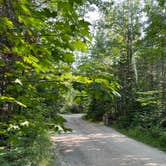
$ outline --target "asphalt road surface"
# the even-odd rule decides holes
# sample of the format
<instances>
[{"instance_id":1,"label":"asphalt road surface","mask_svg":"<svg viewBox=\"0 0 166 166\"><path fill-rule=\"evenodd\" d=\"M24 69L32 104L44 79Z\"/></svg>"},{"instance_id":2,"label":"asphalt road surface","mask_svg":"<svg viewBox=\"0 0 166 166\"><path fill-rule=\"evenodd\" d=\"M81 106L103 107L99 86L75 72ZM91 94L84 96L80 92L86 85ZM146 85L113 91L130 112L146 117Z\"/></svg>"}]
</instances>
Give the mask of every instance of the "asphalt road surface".
<instances>
[{"instance_id":1,"label":"asphalt road surface","mask_svg":"<svg viewBox=\"0 0 166 166\"><path fill-rule=\"evenodd\" d=\"M59 166L115 166L166 166L166 153L160 151L156 149L134 140L123 135L111 128L104 126L87 122L81 119L81 114L75 114L73 115L64 115L64 118L68 121L66 126L74 129L72 133L59 134L54 137L56 144L56 149L58 152L58 157L62 163L57 165Z\"/></svg>"}]
</instances>

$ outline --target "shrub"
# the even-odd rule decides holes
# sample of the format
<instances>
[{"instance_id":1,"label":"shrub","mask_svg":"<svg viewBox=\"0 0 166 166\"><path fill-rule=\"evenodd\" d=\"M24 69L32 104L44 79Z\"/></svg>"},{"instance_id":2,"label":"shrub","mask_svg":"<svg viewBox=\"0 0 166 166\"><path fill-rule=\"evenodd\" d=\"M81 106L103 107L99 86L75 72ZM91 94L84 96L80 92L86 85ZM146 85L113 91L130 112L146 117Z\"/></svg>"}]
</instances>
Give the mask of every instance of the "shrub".
<instances>
[{"instance_id":1,"label":"shrub","mask_svg":"<svg viewBox=\"0 0 166 166\"><path fill-rule=\"evenodd\" d=\"M22 166L31 165L31 166L35 165L35 166L39 164L39 162L45 158L49 159L51 147L51 142L49 138L49 136L46 130L44 130L42 126L43 126L41 122L36 124L32 124L28 126L26 126L22 128L18 128L17 130L13 128L10 129L8 139L8 146L1 147L1 152L0 161L2 166Z\"/></svg>"},{"instance_id":2,"label":"shrub","mask_svg":"<svg viewBox=\"0 0 166 166\"><path fill-rule=\"evenodd\" d=\"M165 151L166 149L166 131L162 133L161 134L159 138L161 147L165 147Z\"/></svg>"}]
</instances>

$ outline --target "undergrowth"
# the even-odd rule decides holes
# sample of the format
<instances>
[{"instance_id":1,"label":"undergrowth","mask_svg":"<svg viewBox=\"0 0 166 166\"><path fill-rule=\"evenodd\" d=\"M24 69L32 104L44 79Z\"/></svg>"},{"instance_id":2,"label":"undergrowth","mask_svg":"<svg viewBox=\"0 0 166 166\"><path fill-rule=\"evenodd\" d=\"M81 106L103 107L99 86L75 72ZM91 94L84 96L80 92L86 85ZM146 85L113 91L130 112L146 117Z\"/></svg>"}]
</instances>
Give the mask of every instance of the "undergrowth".
<instances>
[{"instance_id":1,"label":"undergrowth","mask_svg":"<svg viewBox=\"0 0 166 166\"><path fill-rule=\"evenodd\" d=\"M53 158L52 144L50 138L49 134L46 132L40 135L36 136L36 137L33 141L29 139L25 139L27 140L25 141L29 140L30 142L29 146L28 143L23 145L24 144L16 145L12 145L9 150L8 147L2 146L0 148L0 165L3 166L51 166L50 163L52 162Z\"/></svg>"},{"instance_id":2,"label":"undergrowth","mask_svg":"<svg viewBox=\"0 0 166 166\"><path fill-rule=\"evenodd\" d=\"M150 145L159 149L166 152L166 131L160 130L159 129L154 127L154 128L150 130L146 130L140 127L127 128L123 128L119 127L120 126L115 124L110 127L112 127L116 129L118 131L132 138L134 138L134 139L144 143Z\"/></svg>"}]
</instances>

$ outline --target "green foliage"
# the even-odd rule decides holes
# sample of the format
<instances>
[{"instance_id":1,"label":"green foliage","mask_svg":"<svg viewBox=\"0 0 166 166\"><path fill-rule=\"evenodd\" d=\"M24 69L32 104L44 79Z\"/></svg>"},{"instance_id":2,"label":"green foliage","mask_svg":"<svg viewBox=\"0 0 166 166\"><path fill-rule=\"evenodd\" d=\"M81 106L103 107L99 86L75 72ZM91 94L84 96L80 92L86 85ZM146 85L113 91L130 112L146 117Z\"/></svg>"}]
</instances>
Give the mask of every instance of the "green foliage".
<instances>
[{"instance_id":1,"label":"green foliage","mask_svg":"<svg viewBox=\"0 0 166 166\"><path fill-rule=\"evenodd\" d=\"M130 134L135 137L148 143L152 140L152 144L160 148L163 146L165 149L165 143L161 143L161 140L165 140L166 114L166 86L165 77L166 65L165 46L166 40L165 13L165 1L161 0L155 1L145 1L143 6L140 1L134 0L132 1L128 0L120 3L115 2L98 2L98 9L102 16L95 24L93 28L94 32L94 45L90 47L89 54L81 59L77 69L78 69L82 76L86 76L90 80L86 81L86 86L83 82L75 82L74 85L79 91L86 91L88 88L88 93L90 97L89 107L87 113L86 118L93 120L102 120L102 116L106 117L108 121L111 118L111 124L114 123L121 129L125 129Z\"/></svg>"},{"instance_id":2,"label":"green foliage","mask_svg":"<svg viewBox=\"0 0 166 166\"><path fill-rule=\"evenodd\" d=\"M101 100L93 98L91 100L91 104L90 102L89 107L86 117L85 115L85 118L90 120L93 121L101 121L103 117L104 114L108 111L109 111L109 109L110 103L109 103L105 101L105 102Z\"/></svg>"},{"instance_id":3,"label":"green foliage","mask_svg":"<svg viewBox=\"0 0 166 166\"><path fill-rule=\"evenodd\" d=\"M50 143L48 133L49 129L58 132L62 132L70 130L64 126L65 120L57 114L60 112L87 112L87 118L95 121L102 120L103 115L110 113L114 118L121 128L133 128L133 132L137 138L140 132L147 133L147 137L159 138L160 141L165 141L165 95L165 60L165 16L163 12L165 5L164 1L160 0L157 3L145 2L145 6L141 6L140 1L124 1L123 3L95 1L103 17L97 23L94 40L92 38L89 33L89 28L90 24L81 17L80 10L80 6L86 1L82 0L30 1L26 0L19 1L5 0L7 1L0 0L0 112L0 153L1 151L0 160L3 165L38 165L40 161L48 156ZM143 23L142 16L146 16L148 20L145 27ZM88 1L87 6L92 4L92 1ZM81 57L80 52L85 52ZM92 41L93 45L87 45ZM79 56L75 56L78 52Z\"/></svg>"},{"instance_id":4,"label":"green foliage","mask_svg":"<svg viewBox=\"0 0 166 166\"><path fill-rule=\"evenodd\" d=\"M25 107L27 106L22 103L16 100L12 97L2 96L0 96L0 103L1 105L8 102L9 103L15 103L21 106L27 108Z\"/></svg>"},{"instance_id":5,"label":"green foliage","mask_svg":"<svg viewBox=\"0 0 166 166\"><path fill-rule=\"evenodd\" d=\"M166 138L165 131L157 127L153 127L151 132L149 131L144 130L143 128L139 126L132 128L123 128L123 129L116 125L114 125L115 129L116 129L126 135L137 140L145 143L158 148L164 151L166 151L166 144L165 142Z\"/></svg>"},{"instance_id":6,"label":"green foliage","mask_svg":"<svg viewBox=\"0 0 166 166\"><path fill-rule=\"evenodd\" d=\"M150 109L148 110L153 109L157 109L161 104L161 99L160 101L161 97L161 91L157 90L155 91L139 92L136 93L140 96L137 98L138 103L139 101L140 103L143 107L147 107Z\"/></svg>"},{"instance_id":7,"label":"green foliage","mask_svg":"<svg viewBox=\"0 0 166 166\"><path fill-rule=\"evenodd\" d=\"M82 77L78 76L77 81L73 82L73 87L82 93L86 92L86 96L90 96L85 98L89 101L82 103L81 103L84 110L87 110L87 114L86 118L89 119L96 121L101 120L104 114L109 108L108 103L112 101L116 97L121 95L118 93L119 85L114 79L112 75L108 73L108 66L99 62L99 59L96 59L92 56L90 60L88 62L86 61L82 61L82 65L81 63L79 67L78 65L78 71L74 73L77 75L82 75ZM83 94L82 97L84 96L85 97ZM77 99L78 101L78 96Z\"/></svg>"},{"instance_id":8,"label":"green foliage","mask_svg":"<svg viewBox=\"0 0 166 166\"><path fill-rule=\"evenodd\" d=\"M21 165L39 165L39 162L45 158L49 158L51 144L49 138L48 131L53 130L57 132L68 131L69 129L64 126L65 120L61 117L58 114L63 106L64 94L71 89L71 80L75 78L71 75L71 65L75 60L74 50L86 51L86 43L83 39L91 40L89 33L88 23L79 15L78 10L84 1L72 0L63 1L59 0L46 2L47 1L33 1L25 0L21 1L15 0L17 1L6 0L8 1L0 1L0 46L1 50L0 57L0 122L1 126L0 131L0 149L2 152L0 158L1 165Z\"/></svg>"},{"instance_id":9,"label":"green foliage","mask_svg":"<svg viewBox=\"0 0 166 166\"><path fill-rule=\"evenodd\" d=\"M1 154L0 161L1 159L1 164L5 166L6 165L15 166L19 165L21 166L29 164L32 165L37 165L42 160L46 158L50 159L50 148L51 144L49 140L49 136L47 135L42 131L37 133L38 136L30 140L29 138L19 141L20 143L11 147L10 151L6 151L5 146L3 150L2 148ZM15 138L11 138L10 140L11 142L15 142L17 141L13 139ZM17 149L16 147L17 145Z\"/></svg>"}]
</instances>

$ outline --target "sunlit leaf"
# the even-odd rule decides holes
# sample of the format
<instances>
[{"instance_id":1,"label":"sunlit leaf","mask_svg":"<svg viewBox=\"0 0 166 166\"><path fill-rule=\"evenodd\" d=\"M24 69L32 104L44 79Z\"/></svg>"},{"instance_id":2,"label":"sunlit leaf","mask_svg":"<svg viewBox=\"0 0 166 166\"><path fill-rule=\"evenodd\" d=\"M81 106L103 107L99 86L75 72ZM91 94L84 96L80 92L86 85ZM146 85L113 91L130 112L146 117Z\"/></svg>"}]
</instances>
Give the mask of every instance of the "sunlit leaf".
<instances>
[{"instance_id":1,"label":"sunlit leaf","mask_svg":"<svg viewBox=\"0 0 166 166\"><path fill-rule=\"evenodd\" d=\"M17 78L15 81L15 83L17 83L21 85L23 85L21 81Z\"/></svg>"}]
</instances>

